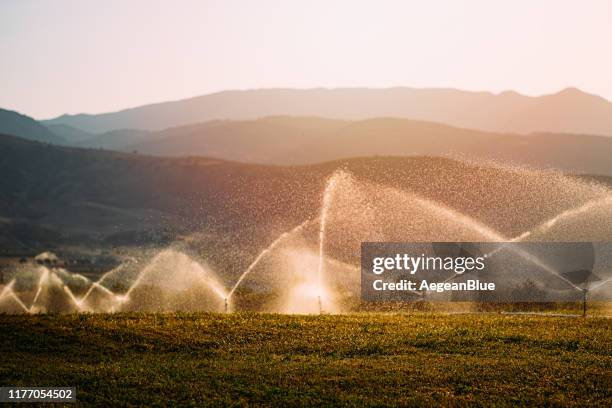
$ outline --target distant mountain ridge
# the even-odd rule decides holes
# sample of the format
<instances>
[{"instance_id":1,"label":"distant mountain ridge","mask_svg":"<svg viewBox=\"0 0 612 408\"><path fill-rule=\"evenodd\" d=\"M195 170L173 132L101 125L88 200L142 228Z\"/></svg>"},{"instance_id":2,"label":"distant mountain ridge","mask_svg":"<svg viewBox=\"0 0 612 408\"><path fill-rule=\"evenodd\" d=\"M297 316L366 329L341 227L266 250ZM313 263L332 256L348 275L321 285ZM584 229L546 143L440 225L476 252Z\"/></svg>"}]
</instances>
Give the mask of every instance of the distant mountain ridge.
<instances>
[{"instance_id":1,"label":"distant mountain ridge","mask_svg":"<svg viewBox=\"0 0 612 408\"><path fill-rule=\"evenodd\" d=\"M12 135L31 140L49 143L60 144L65 142L63 138L59 137L47 128L32 118L14 111L0 109L0 133Z\"/></svg>"},{"instance_id":2,"label":"distant mountain ridge","mask_svg":"<svg viewBox=\"0 0 612 408\"><path fill-rule=\"evenodd\" d=\"M46 127L65 142L61 144L75 147L92 148L97 148L113 150L124 150L130 146L145 141L149 131L134 129L119 129L101 133L92 133L75 128L69 125L59 124L50 124Z\"/></svg>"},{"instance_id":3,"label":"distant mountain ridge","mask_svg":"<svg viewBox=\"0 0 612 408\"><path fill-rule=\"evenodd\" d=\"M67 125L48 125L57 135L30 118L5 110L4 122L0 121L0 125L12 129L11 134L34 140L60 145L141 153L158 156L202 156L248 163L283 165L311 164L356 157L383 156L432 156L509 163L538 168L555 168L567 173L612 175L612 137L581 134L544 132L525 135L483 131L450 126L439 123L387 117L358 120L345 120L310 117L275 116L251 120L217 120L171 128L156 132L134 129L121 129L98 134L86 132ZM9 127L14 123L19 123L20 127Z\"/></svg>"},{"instance_id":4,"label":"distant mountain ridge","mask_svg":"<svg viewBox=\"0 0 612 408\"><path fill-rule=\"evenodd\" d=\"M574 88L567 88L557 93L535 97L525 96L512 91L495 94L488 92L471 92L452 89L433 88L425 89L399 87L383 89L349 88L327 89L269 89L220 92L177 101L157 103L110 113L96 114L65 115L41 122L47 125L63 124L92 133L101 133L118 129L158 130L218 119L229 119L238 120L280 115L297 116L312 116L350 120L361 120L376 117L394 117L439 122L454 126L490 131L526 134L534 132L577 133L612 136L612 102L596 95L589 94Z\"/></svg>"},{"instance_id":5,"label":"distant mountain ridge","mask_svg":"<svg viewBox=\"0 0 612 408\"><path fill-rule=\"evenodd\" d=\"M68 125L62 124L51 124L46 126L51 132L60 137L64 140L69 144L77 144L84 141L92 138L96 136L96 134L81 130Z\"/></svg>"},{"instance_id":6,"label":"distant mountain ridge","mask_svg":"<svg viewBox=\"0 0 612 408\"><path fill-rule=\"evenodd\" d=\"M268 117L255 120L225 121L214 121L153 132L141 137L133 144L127 144L115 150L131 151L160 156L206 156L243 162L282 165L310 164L355 157L379 156L439 156L478 160L491 160L540 168L554 168L571 173L584 173L612 175L612 141L611 137L576 134L542 133L525 135L489 132L454 127L438 123L395 118L378 118L355 121L336 120L320 118Z\"/></svg>"}]
</instances>

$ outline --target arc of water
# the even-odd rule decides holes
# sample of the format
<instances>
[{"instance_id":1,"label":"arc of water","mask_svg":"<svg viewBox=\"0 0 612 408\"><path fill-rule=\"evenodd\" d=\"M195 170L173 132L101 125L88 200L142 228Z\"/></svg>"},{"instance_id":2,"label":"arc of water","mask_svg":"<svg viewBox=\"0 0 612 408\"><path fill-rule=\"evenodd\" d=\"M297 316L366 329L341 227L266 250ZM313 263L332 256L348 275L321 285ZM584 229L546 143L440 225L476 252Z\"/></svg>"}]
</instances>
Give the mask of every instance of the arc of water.
<instances>
[{"instance_id":1,"label":"arc of water","mask_svg":"<svg viewBox=\"0 0 612 408\"><path fill-rule=\"evenodd\" d=\"M29 310L32 311L42 291L43 285L47 282L53 277L63 283L63 281L57 274L50 272L46 267L43 274L39 280L38 288ZM77 310L81 311L81 305L78 300L68 286L62 283L62 288L67 295L77 308Z\"/></svg>"},{"instance_id":2,"label":"arc of water","mask_svg":"<svg viewBox=\"0 0 612 408\"><path fill-rule=\"evenodd\" d=\"M468 216L446 206L425 198L421 197L412 192L414 202L425 208L431 209L448 219L458 222L477 232L488 239L498 242L508 241L509 239L500 233ZM323 269L324 247L324 242L326 218L330 203L332 194L339 175L344 172L338 171L329 180L325 191L321 216L319 243L320 244L319 269L319 279L321 279ZM564 281L577 290L582 290L578 286L555 271L554 269L523 249L512 247L512 250L525 259L533 263L542 269ZM448 278L445 282L454 279L457 274ZM554 223L548 222L552 226ZM569 217L569 214L564 215Z\"/></svg>"},{"instance_id":3,"label":"arc of water","mask_svg":"<svg viewBox=\"0 0 612 408\"><path fill-rule=\"evenodd\" d=\"M512 242L521 241L537 232L539 233L543 233L547 231L564 219L585 213L596 207L606 204L612 204L612 195L607 195L602 198L595 198L579 206L564 211L540 224L534 228L521 234L513 239Z\"/></svg>"},{"instance_id":4,"label":"arc of water","mask_svg":"<svg viewBox=\"0 0 612 408\"><path fill-rule=\"evenodd\" d=\"M243 273L228 293L226 301L230 300L236 290L240 285L246 277L246 276L250 274L255 267L265 256L267 254L283 241L286 238L296 233L306 226L311 220L307 220L295 227L291 230L283 233L279 236L270 244L263 250L259 254Z\"/></svg>"},{"instance_id":5,"label":"arc of water","mask_svg":"<svg viewBox=\"0 0 612 408\"><path fill-rule=\"evenodd\" d=\"M84 281L88 283L91 283L91 280L85 276L78 273L72 273L64 270L64 274L65 273L69 274L69 276L75 277L80 280ZM65 280L59 275L57 275L57 276L65 282Z\"/></svg>"},{"instance_id":6,"label":"arc of water","mask_svg":"<svg viewBox=\"0 0 612 408\"><path fill-rule=\"evenodd\" d=\"M225 301L227 294L226 289L211 275L209 271L203 268L199 268L199 277L201 282L207 287L221 300Z\"/></svg>"},{"instance_id":7,"label":"arc of water","mask_svg":"<svg viewBox=\"0 0 612 408\"><path fill-rule=\"evenodd\" d=\"M416 196L415 198L418 203L433 209L446 217L453 219L457 219L465 225L469 226L474 230L480 233L491 240L501 242L510 240L498 232L480 223L472 218L447 207L429 200ZM559 278L577 290L583 290L579 287L568 279L558 273L551 267L524 249L512 246L510 249L520 256L536 265L545 271ZM444 283L456 278L460 274L455 274L444 281ZM487 254L489 257L491 254Z\"/></svg>"},{"instance_id":8,"label":"arc of water","mask_svg":"<svg viewBox=\"0 0 612 408\"><path fill-rule=\"evenodd\" d=\"M20 306L26 313L31 313L31 312L19 297L15 294L13 290L11 288L8 293Z\"/></svg>"},{"instance_id":9,"label":"arc of water","mask_svg":"<svg viewBox=\"0 0 612 408\"><path fill-rule=\"evenodd\" d=\"M524 249L513 246L509 247L506 245L501 245L499 247L489 253L485 254L485 257L489 257L498 252L502 249L506 248L510 248L514 252L525 259L529 261L543 270L553 275L562 280L573 288L581 292L583 289L555 271L554 269ZM454 274L442 282L444 283L448 282L454 279L459 276L462 276L462 274Z\"/></svg>"},{"instance_id":10,"label":"arc of water","mask_svg":"<svg viewBox=\"0 0 612 408\"><path fill-rule=\"evenodd\" d=\"M140 283L148 271L150 266L146 266L142 271L141 270L137 277L132 284L124 294L117 297L118 300L123 301L128 299L131 293Z\"/></svg>"},{"instance_id":11,"label":"arc of water","mask_svg":"<svg viewBox=\"0 0 612 408\"><path fill-rule=\"evenodd\" d=\"M318 293L317 298L320 314L322 311L322 301L321 299L323 283L325 247L325 238L328 214L331 206L333 195L339 179L344 173L343 171L337 171L329 178L324 191L320 217L319 218L319 259L317 273L317 279L318 281L317 288Z\"/></svg>"},{"instance_id":12,"label":"arc of water","mask_svg":"<svg viewBox=\"0 0 612 408\"><path fill-rule=\"evenodd\" d=\"M543 233L549 230L559 222L565 219L585 213L595 207L609 203L612 203L612 195L608 195L602 198L595 198L577 207L566 210L555 216L545 221L528 231L522 233L508 241L509 243L520 242L537 232ZM581 288L561 275L555 274L577 290L583 290ZM486 255L491 256L505 248L508 244L503 244ZM544 269L548 269L545 266Z\"/></svg>"},{"instance_id":13,"label":"arc of water","mask_svg":"<svg viewBox=\"0 0 612 408\"><path fill-rule=\"evenodd\" d=\"M2 298L11 291L16 281L16 278L13 278L11 281L6 284L0 293L0 299Z\"/></svg>"},{"instance_id":14,"label":"arc of water","mask_svg":"<svg viewBox=\"0 0 612 408\"><path fill-rule=\"evenodd\" d=\"M612 277L609 278L604 280L605 281L599 282L595 285L594 285L589 289L592 291L612 281Z\"/></svg>"},{"instance_id":15,"label":"arc of water","mask_svg":"<svg viewBox=\"0 0 612 408\"><path fill-rule=\"evenodd\" d=\"M78 300L70 289L67 285L63 285L63 289L68 295L71 300L77 308L78 312L82 310L81 305Z\"/></svg>"},{"instance_id":16,"label":"arc of water","mask_svg":"<svg viewBox=\"0 0 612 408\"><path fill-rule=\"evenodd\" d=\"M461 223L484 237L493 241L503 241L508 239L502 235L502 234L491 228L479 222L471 217L446 206L428 199L424 198L413 193L415 202L416 202L423 207L434 210L446 218Z\"/></svg>"},{"instance_id":17,"label":"arc of water","mask_svg":"<svg viewBox=\"0 0 612 408\"><path fill-rule=\"evenodd\" d=\"M102 283L106 278L112 274L120 271L124 269L129 263L135 262L134 258L132 258L125 262L105 273L96 281L92 283L84 295L78 301L82 304L90 295L94 288L98 288L102 290L111 296L115 296L114 292L102 285Z\"/></svg>"},{"instance_id":18,"label":"arc of water","mask_svg":"<svg viewBox=\"0 0 612 408\"><path fill-rule=\"evenodd\" d=\"M145 268L141 270L126 292L122 294L116 294L100 285L99 287L104 289L114 296L114 300L120 303L127 302L130 298L131 293L135 290L156 265L158 261L168 254L168 250L164 250L155 255ZM202 282L208 286L212 291L216 295L221 299L225 299L225 290L220 285L204 272L204 276L200 273L198 276ZM114 270L108 272L105 276L98 281L99 282L111 273L118 271Z\"/></svg>"},{"instance_id":19,"label":"arc of water","mask_svg":"<svg viewBox=\"0 0 612 408\"><path fill-rule=\"evenodd\" d=\"M46 268L44 268L44 271L39 280L36 293L33 299L29 309L31 311L33 311L33 307L34 307L42 291L42 287L45 282L49 279L49 270Z\"/></svg>"},{"instance_id":20,"label":"arc of water","mask_svg":"<svg viewBox=\"0 0 612 408\"><path fill-rule=\"evenodd\" d=\"M164 250L156 255L150 263L141 271L139 273L136 279L128 289L123 295L116 295L116 299L122 302L127 300L132 292L140 283L144 277L149 271L151 267L155 264L155 260L159 258L164 252Z\"/></svg>"},{"instance_id":21,"label":"arc of water","mask_svg":"<svg viewBox=\"0 0 612 408\"><path fill-rule=\"evenodd\" d=\"M29 313L29 311L25 304L19 298L13 291L13 287L16 281L14 277L3 289L1 293L0 291L0 299L4 298L5 296L9 296L16 301L19 306L27 313Z\"/></svg>"},{"instance_id":22,"label":"arc of water","mask_svg":"<svg viewBox=\"0 0 612 408\"><path fill-rule=\"evenodd\" d=\"M115 296L115 293L101 284L97 282L93 282L92 284L86 293L79 301L79 302L83 303L91 293L95 287L101 290L111 296Z\"/></svg>"},{"instance_id":23,"label":"arc of water","mask_svg":"<svg viewBox=\"0 0 612 408\"><path fill-rule=\"evenodd\" d=\"M612 196L609 195L602 198L593 199L578 207L566 210L559 214L539 224L530 230L522 233L511 239L507 240L508 243L521 242L536 232L543 233L549 230L561 220L584 213L593 208L608 203L612 203ZM504 243L494 250L488 253L489 256L498 252L504 248L507 245Z\"/></svg>"}]
</instances>

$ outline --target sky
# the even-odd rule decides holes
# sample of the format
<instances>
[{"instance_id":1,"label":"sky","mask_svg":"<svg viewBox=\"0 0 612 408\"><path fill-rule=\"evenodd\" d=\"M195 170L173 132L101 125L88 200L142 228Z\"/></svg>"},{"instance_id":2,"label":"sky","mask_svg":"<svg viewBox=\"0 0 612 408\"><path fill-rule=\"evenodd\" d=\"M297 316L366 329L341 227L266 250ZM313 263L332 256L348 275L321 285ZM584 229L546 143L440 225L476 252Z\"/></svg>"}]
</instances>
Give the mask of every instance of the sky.
<instances>
[{"instance_id":1,"label":"sky","mask_svg":"<svg viewBox=\"0 0 612 408\"><path fill-rule=\"evenodd\" d=\"M0 0L0 107L43 119L65 114L109 112L150 103L181 99L228 89L346 87L449 87L468 90L499 92L510 89L529 95L551 94L571 85L612 100L612 0L565 1L417 0L390 1L330 0L263 0L91 1Z\"/></svg>"}]
</instances>

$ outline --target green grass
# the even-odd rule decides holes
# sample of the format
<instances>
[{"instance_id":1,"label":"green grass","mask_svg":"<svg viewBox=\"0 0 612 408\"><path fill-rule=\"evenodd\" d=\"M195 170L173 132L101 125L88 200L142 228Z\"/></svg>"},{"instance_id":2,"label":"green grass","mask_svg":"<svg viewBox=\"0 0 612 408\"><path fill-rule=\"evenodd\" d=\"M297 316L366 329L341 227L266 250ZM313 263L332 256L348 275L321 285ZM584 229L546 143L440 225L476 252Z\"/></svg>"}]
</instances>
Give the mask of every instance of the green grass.
<instances>
[{"instance_id":1,"label":"green grass","mask_svg":"<svg viewBox=\"0 0 612 408\"><path fill-rule=\"evenodd\" d=\"M448 314L363 314L339 316L286 316L259 314L142 314L31 316L0 316L0 386L76 386L80 403L110 406L133 404L165 406L168 401L182 405L365 405L588 405L612 406L612 318L573 318L484 314L449 315Z\"/></svg>"}]
</instances>

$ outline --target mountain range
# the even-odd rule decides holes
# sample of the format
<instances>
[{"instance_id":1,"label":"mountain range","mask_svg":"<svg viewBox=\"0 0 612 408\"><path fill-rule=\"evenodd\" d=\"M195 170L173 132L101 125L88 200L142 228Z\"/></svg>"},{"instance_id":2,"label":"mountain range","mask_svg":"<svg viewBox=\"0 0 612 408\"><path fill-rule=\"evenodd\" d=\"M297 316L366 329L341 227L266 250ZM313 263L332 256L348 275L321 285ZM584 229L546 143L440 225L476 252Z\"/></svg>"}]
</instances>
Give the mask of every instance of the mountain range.
<instances>
[{"instance_id":1,"label":"mountain range","mask_svg":"<svg viewBox=\"0 0 612 408\"><path fill-rule=\"evenodd\" d=\"M351 88L325 89L269 89L220 92L177 101L158 103L109 113L65 115L41 122L47 125L67 125L73 128L92 133L102 133L119 129L136 129L154 131L218 119L244 120L270 116L311 116L350 120L360 120L378 117L393 117L438 122L453 126L497 132L506 132L524 134L535 132L576 133L612 136L612 103L604 98L581 91L575 88L568 88L554 94L532 97L509 91L498 94L434 88L422 89L399 87L383 89Z\"/></svg>"},{"instance_id":2,"label":"mountain range","mask_svg":"<svg viewBox=\"0 0 612 408\"><path fill-rule=\"evenodd\" d=\"M432 156L509 163L537 168L554 168L566 173L612 175L612 137L562 133L535 133L527 135L491 132L453 127L438 123L396 118L378 118L352 121L309 117L276 116L250 120L216 120L198 124L176 127L158 131L148 131L136 129L121 129L95 134L73 128L68 125L48 125L48 129L22 114L16 118L24 124L10 128L18 136L59 145L130 152L159 156L202 156L251 163L286 165L310 164L333 160L381 155L408 156ZM61 133L60 137L50 131ZM10 118L15 120L15 113Z\"/></svg>"},{"instance_id":3,"label":"mountain range","mask_svg":"<svg viewBox=\"0 0 612 408\"><path fill-rule=\"evenodd\" d=\"M509 92L499 94L466 92L457 90L394 88L390 89L281 90L231 91L100 115L63 116L54 120L41 122L15 112L0 110L0 132L33 140L67 146L104 149L161 156L199 156L253 163L283 165L301 165L333 160L380 155L409 156L439 156L510 163L539 168L555 168L567 173L612 175L612 137L605 136L612 117L611 104L605 99L570 88L556 94L532 98ZM316 113L323 116L257 116L273 112L296 113ZM406 118L402 115L431 118L445 123ZM447 124L455 122L464 125L471 124L474 129ZM384 113L392 116L368 117ZM232 118L206 120L226 116Z\"/></svg>"},{"instance_id":4,"label":"mountain range","mask_svg":"<svg viewBox=\"0 0 612 408\"><path fill-rule=\"evenodd\" d=\"M267 117L254 120L219 120L167 129L159 132L128 130L112 131L78 143L73 146L99 148L161 156L202 156L253 163L285 165L308 164L341 159L379 155L410 156L439 156L510 163L538 168L554 168L569 173L612 175L612 137L578 134L535 133L528 135L490 132L459 128L437 123L395 118L379 118L355 121L326 119L313 117Z\"/></svg>"}]
</instances>

